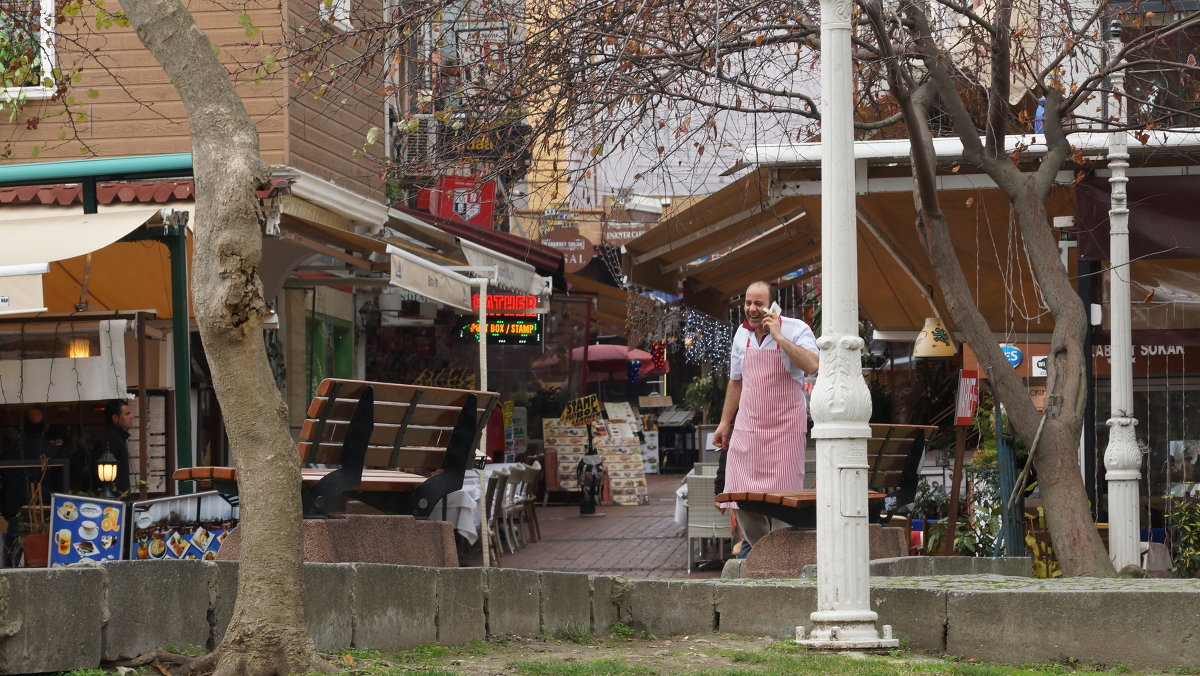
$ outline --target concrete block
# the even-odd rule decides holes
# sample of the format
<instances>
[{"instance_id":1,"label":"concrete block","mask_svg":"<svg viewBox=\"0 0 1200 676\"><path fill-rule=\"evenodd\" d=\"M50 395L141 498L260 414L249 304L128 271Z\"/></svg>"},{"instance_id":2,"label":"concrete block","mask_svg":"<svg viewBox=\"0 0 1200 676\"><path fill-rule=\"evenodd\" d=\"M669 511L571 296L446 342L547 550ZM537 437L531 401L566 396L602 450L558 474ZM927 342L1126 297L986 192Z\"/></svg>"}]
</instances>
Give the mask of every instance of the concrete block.
<instances>
[{"instance_id":1,"label":"concrete block","mask_svg":"<svg viewBox=\"0 0 1200 676\"><path fill-rule=\"evenodd\" d=\"M210 634L208 614L210 600L209 589L210 566L200 560L164 560L160 561L110 561L99 568L105 573L108 615L102 631L102 658L107 661L132 658L169 645L181 650L195 645L206 649Z\"/></svg>"},{"instance_id":2,"label":"concrete block","mask_svg":"<svg viewBox=\"0 0 1200 676\"><path fill-rule=\"evenodd\" d=\"M490 568L486 572L487 590L487 632L489 636L511 635L526 636L538 636L541 628L540 579L538 571Z\"/></svg>"},{"instance_id":3,"label":"concrete block","mask_svg":"<svg viewBox=\"0 0 1200 676\"><path fill-rule=\"evenodd\" d=\"M736 579L744 577L743 571L744 563L744 559L734 558L725 560L720 577L722 579Z\"/></svg>"},{"instance_id":4,"label":"concrete block","mask_svg":"<svg viewBox=\"0 0 1200 676\"><path fill-rule=\"evenodd\" d=\"M101 638L104 608L104 573L95 566L45 569L0 569L0 674L67 671L83 667L97 667L101 660Z\"/></svg>"},{"instance_id":5,"label":"concrete block","mask_svg":"<svg viewBox=\"0 0 1200 676\"><path fill-rule=\"evenodd\" d=\"M541 613L543 630L550 636L562 630L584 631L593 631L591 612L592 599L591 582L588 575L579 573L553 572L541 572Z\"/></svg>"},{"instance_id":6,"label":"concrete block","mask_svg":"<svg viewBox=\"0 0 1200 676\"><path fill-rule=\"evenodd\" d=\"M477 638L486 638L486 627L484 611L484 570L480 568L444 568L437 570L436 584L438 604L437 619L437 642L444 645L465 645Z\"/></svg>"},{"instance_id":7,"label":"concrete block","mask_svg":"<svg viewBox=\"0 0 1200 676\"><path fill-rule=\"evenodd\" d=\"M804 626L807 630L812 627L808 617L816 608L816 587L809 585L803 586L759 583L745 584L722 583L715 586L715 601L718 617L717 630L743 636L769 636L784 639L794 637L796 626Z\"/></svg>"},{"instance_id":8,"label":"concrete block","mask_svg":"<svg viewBox=\"0 0 1200 676\"><path fill-rule=\"evenodd\" d=\"M877 629L882 630L883 625L892 625L894 637L909 640L910 647L936 654L945 653L946 611L946 591L928 588L890 587L872 587L871 592L871 607L878 615Z\"/></svg>"},{"instance_id":9,"label":"concrete block","mask_svg":"<svg viewBox=\"0 0 1200 676\"><path fill-rule=\"evenodd\" d=\"M211 615L210 620L211 639L207 649L212 650L219 644L232 617L234 605L237 597L237 592L239 565L237 561L218 561L205 563L214 570L208 577Z\"/></svg>"},{"instance_id":10,"label":"concrete block","mask_svg":"<svg viewBox=\"0 0 1200 676\"><path fill-rule=\"evenodd\" d=\"M620 605L628 582L625 578L605 576L590 576L591 594L590 598L591 618L591 631L598 636L607 635L613 624L620 620Z\"/></svg>"},{"instance_id":11,"label":"concrete block","mask_svg":"<svg viewBox=\"0 0 1200 676\"><path fill-rule=\"evenodd\" d=\"M622 606L622 619L634 629L643 630L659 636L669 636L710 632L716 629L715 591L717 584L705 581L633 580L628 582L626 601ZM624 619L626 607L628 611L628 619Z\"/></svg>"},{"instance_id":12,"label":"concrete block","mask_svg":"<svg viewBox=\"0 0 1200 676\"><path fill-rule=\"evenodd\" d=\"M391 565L358 563L353 565L355 570L353 594L354 628L353 643L355 647L383 650L399 650L437 642L437 571L433 568L396 566Z\"/></svg>"},{"instance_id":13,"label":"concrete block","mask_svg":"<svg viewBox=\"0 0 1200 676\"><path fill-rule=\"evenodd\" d=\"M870 562L870 576L920 576L943 575L998 575L1018 577L1030 577L1032 572L1031 559L1027 557L973 557L951 556L902 556L875 560Z\"/></svg>"},{"instance_id":14,"label":"concrete block","mask_svg":"<svg viewBox=\"0 0 1200 676\"><path fill-rule=\"evenodd\" d=\"M1088 589L1081 584L1070 590L949 591L947 599L948 630L946 652L1000 663L1080 660L1086 664L1121 665L1136 669L1195 668L1200 654L1200 635L1195 630L1196 607L1200 606L1200 590L1193 585L1170 587L1135 586Z\"/></svg>"},{"instance_id":15,"label":"concrete block","mask_svg":"<svg viewBox=\"0 0 1200 676\"><path fill-rule=\"evenodd\" d=\"M353 638L353 611L352 596L354 584L354 568L349 564L304 563L304 614L307 627L317 650L331 652L351 646Z\"/></svg>"}]
</instances>

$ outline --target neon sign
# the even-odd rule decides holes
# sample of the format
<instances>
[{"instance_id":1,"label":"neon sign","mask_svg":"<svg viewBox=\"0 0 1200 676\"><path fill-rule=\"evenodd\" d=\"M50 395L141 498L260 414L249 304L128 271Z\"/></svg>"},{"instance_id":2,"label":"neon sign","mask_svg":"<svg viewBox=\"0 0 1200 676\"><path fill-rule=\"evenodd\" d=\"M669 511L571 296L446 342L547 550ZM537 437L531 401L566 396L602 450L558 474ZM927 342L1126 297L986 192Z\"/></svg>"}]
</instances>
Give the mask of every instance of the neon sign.
<instances>
[{"instance_id":1,"label":"neon sign","mask_svg":"<svg viewBox=\"0 0 1200 676\"><path fill-rule=\"evenodd\" d=\"M541 311L540 297L535 295L520 294L489 293L487 297L487 312L495 314L522 314ZM472 310L478 312L480 301L479 293L472 293Z\"/></svg>"}]
</instances>

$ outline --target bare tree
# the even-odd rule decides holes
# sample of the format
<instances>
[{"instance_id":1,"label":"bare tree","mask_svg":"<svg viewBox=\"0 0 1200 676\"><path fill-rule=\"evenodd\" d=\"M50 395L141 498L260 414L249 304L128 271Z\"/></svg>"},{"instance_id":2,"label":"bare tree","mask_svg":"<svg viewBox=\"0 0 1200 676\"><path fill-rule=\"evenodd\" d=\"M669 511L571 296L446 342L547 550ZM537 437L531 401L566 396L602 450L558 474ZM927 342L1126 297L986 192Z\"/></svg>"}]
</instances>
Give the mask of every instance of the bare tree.
<instances>
[{"instance_id":1,"label":"bare tree","mask_svg":"<svg viewBox=\"0 0 1200 676\"><path fill-rule=\"evenodd\" d=\"M197 199L193 282L196 316L238 471L242 538L237 598L231 620L218 649L192 666L193 670L215 665L215 674L280 675L334 669L318 656L304 621L299 459L287 427L287 410L271 374L260 327L268 313L258 272L262 243L259 206L256 191L270 186L270 170L260 157L257 132L212 46L179 0L124 0L123 6L143 43L162 65L183 100L191 130Z\"/></svg>"},{"instance_id":2,"label":"bare tree","mask_svg":"<svg viewBox=\"0 0 1200 676\"><path fill-rule=\"evenodd\" d=\"M1163 18L1126 8L1125 20L1136 30L1120 54L1103 54L1099 33L1113 14L1107 2L1081 8L1069 2L1013 0L902 2L858 0L855 38L857 127L862 137L910 137L918 219L914 232L924 241L951 318L989 371L1017 431L1033 453L1056 554L1066 575L1110 575L1114 572L1094 527L1076 458L1086 398L1083 307L1060 260L1044 202L1062 169L1086 163L1071 144L1070 134L1109 123L1097 103L1106 93L1108 79L1136 66L1175 69L1188 89L1195 69L1158 45L1196 21L1195 17ZM412 116L427 113L451 125L459 139L474 138L517 116L529 122L529 136L483 169L519 161L522 153L542 158L542 165L584 177L614 151L636 144L666 164L680 154L697 163L728 139L727 115L771 121L772 142L810 140L820 127L815 76L819 66L818 6L813 2L689 0L583 0L569 4L483 0L471 3L404 3L381 24L347 36L303 35L294 44L292 58L315 76L308 86L348 88L367 85L354 75L377 61L397 64L384 91L400 109L397 138L408 132ZM966 148L966 161L991 178L1010 202L1026 256L1041 292L1040 304L1054 319L1045 410L1042 414L1003 357L991 330L979 312L953 249L934 180L940 167L931 143L934 135L956 135ZM1168 106L1133 92L1129 100L1149 113L1138 118L1141 129L1191 120L1194 96ZM1005 144L1005 135L1035 132L1048 149L1033 164ZM373 45L359 62L332 62L330 46L347 39ZM508 38L484 50L470 40L473 31L506 27ZM474 161L464 154L446 153L440 158L452 167ZM408 169L394 164L384 169L402 177ZM1037 98L1044 98L1044 115L1036 115Z\"/></svg>"}]
</instances>

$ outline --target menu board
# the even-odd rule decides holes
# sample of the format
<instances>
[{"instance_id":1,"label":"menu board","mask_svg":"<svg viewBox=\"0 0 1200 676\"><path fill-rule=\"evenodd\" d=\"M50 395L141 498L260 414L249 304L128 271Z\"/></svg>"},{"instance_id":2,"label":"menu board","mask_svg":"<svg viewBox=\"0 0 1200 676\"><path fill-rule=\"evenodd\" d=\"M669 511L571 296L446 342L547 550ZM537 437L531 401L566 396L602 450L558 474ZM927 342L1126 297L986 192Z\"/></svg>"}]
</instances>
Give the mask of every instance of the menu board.
<instances>
[{"instance_id":1,"label":"menu board","mask_svg":"<svg viewBox=\"0 0 1200 676\"><path fill-rule=\"evenodd\" d=\"M52 495L51 507L49 567L54 567L87 561L98 562L121 559L127 508L125 502L57 493Z\"/></svg>"},{"instance_id":2,"label":"menu board","mask_svg":"<svg viewBox=\"0 0 1200 676\"><path fill-rule=\"evenodd\" d=\"M193 559L214 560L227 534L237 523L237 510L216 491L136 502L132 504L133 515L130 530L129 558L141 560Z\"/></svg>"}]
</instances>

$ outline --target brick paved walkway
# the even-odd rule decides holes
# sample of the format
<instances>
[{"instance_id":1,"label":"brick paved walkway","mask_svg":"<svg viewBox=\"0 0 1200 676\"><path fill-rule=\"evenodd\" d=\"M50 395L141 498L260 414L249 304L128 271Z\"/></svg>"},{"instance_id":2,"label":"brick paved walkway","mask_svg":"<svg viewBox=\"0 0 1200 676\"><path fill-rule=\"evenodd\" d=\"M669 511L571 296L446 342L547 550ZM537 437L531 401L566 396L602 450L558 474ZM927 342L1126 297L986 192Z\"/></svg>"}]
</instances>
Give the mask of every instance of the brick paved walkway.
<instances>
[{"instance_id":1,"label":"brick paved walkway","mask_svg":"<svg viewBox=\"0 0 1200 676\"><path fill-rule=\"evenodd\" d=\"M687 542L684 536L685 528L674 522L675 492L682 479L682 474L648 475L650 504L634 506L598 506L597 513L605 516L580 517L578 505L538 507L538 517L542 535L542 541L529 544L514 554L503 554L503 566L507 568L578 572L639 578L694 578L719 577L720 569L687 573ZM477 547L463 564L479 565Z\"/></svg>"}]
</instances>

